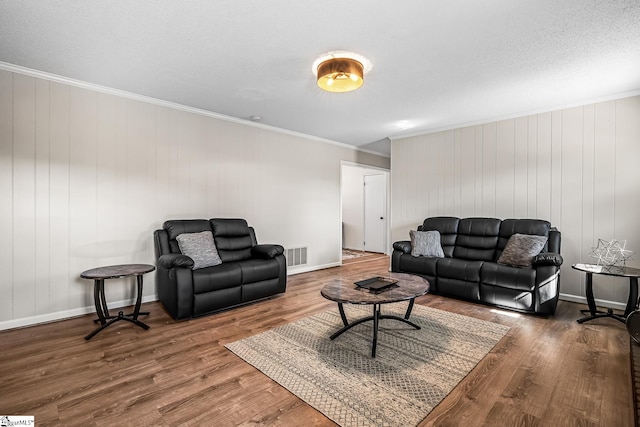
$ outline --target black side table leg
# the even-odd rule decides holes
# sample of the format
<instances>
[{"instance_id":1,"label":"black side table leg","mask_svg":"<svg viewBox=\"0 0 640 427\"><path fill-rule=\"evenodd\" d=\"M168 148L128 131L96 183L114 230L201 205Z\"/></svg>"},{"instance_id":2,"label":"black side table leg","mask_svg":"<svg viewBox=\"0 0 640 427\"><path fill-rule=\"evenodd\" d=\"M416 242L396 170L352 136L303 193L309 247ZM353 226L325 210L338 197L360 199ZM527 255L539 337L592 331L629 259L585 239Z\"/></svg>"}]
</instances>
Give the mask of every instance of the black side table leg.
<instances>
[{"instance_id":1,"label":"black side table leg","mask_svg":"<svg viewBox=\"0 0 640 427\"><path fill-rule=\"evenodd\" d=\"M625 318L633 311L637 308L638 292L638 281L637 277L630 277L630 287L628 300L624 315Z\"/></svg>"},{"instance_id":2,"label":"black side table leg","mask_svg":"<svg viewBox=\"0 0 640 427\"><path fill-rule=\"evenodd\" d=\"M590 315L577 320L577 322L581 324L587 321L605 317L610 317L624 323L626 317L634 308L638 297L637 278L635 278L635 286L633 283L634 278L630 278L631 282L628 302L627 305L624 316L614 313L612 309L608 309L607 311L598 311L593 293L593 288L592 273L586 272L586 296L589 309L587 310L579 310L583 313L588 313Z\"/></svg>"},{"instance_id":3,"label":"black side table leg","mask_svg":"<svg viewBox=\"0 0 640 427\"><path fill-rule=\"evenodd\" d=\"M104 279L99 279L100 283L100 296L102 308L103 318L107 319L111 318L108 307L106 301L106 299L104 287Z\"/></svg>"},{"instance_id":4,"label":"black side table leg","mask_svg":"<svg viewBox=\"0 0 640 427\"><path fill-rule=\"evenodd\" d=\"M89 340L99 332L119 320L125 320L135 324L146 330L150 327L137 319L140 314L146 315L150 312L140 312L143 284L142 277L140 274L137 278L137 294L136 303L132 314L124 314L122 310L116 316L111 316L108 309L104 289L104 279L96 279L94 283L94 302L98 319L94 320L94 323L100 323L100 327L95 330L86 336L85 339Z\"/></svg>"},{"instance_id":5,"label":"black side table leg","mask_svg":"<svg viewBox=\"0 0 640 427\"><path fill-rule=\"evenodd\" d=\"M138 316L140 313L141 300L142 296L143 284L143 279L142 275L138 275L137 277L136 275L137 283L137 297L135 307L132 316L134 320L137 320Z\"/></svg>"},{"instance_id":6,"label":"black side table leg","mask_svg":"<svg viewBox=\"0 0 640 427\"><path fill-rule=\"evenodd\" d=\"M121 319L116 316L117 317L112 317L109 321L103 324L85 337L85 340L89 340L99 332L101 331L115 322Z\"/></svg>"},{"instance_id":7,"label":"black side table leg","mask_svg":"<svg viewBox=\"0 0 640 427\"><path fill-rule=\"evenodd\" d=\"M114 320L125 320L135 324L144 329L147 330L150 328L148 325L138 320L128 316L123 315L116 319Z\"/></svg>"},{"instance_id":8,"label":"black side table leg","mask_svg":"<svg viewBox=\"0 0 640 427\"><path fill-rule=\"evenodd\" d=\"M143 275L137 275L137 297L136 302L134 306L134 310L130 314L126 314L126 316L136 319L141 315L146 316L150 314L150 312L141 312L140 310L142 294L143 282L142 284L143 279Z\"/></svg>"},{"instance_id":9,"label":"black side table leg","mask_svg":"<svg viewBox=\"0 0 640 427\"><path fill-rule=\"evenodd\" d=\"M107 323L107 318L110 318L108 311L106 307L106 302L104 294L104 279L96 279L94 282L94 304L96 309L96 313L99 319L93 321L95 323L99 322L101 326L86 336L85 335L85 340L90 340L92 337L115 321L116 320L111 320ZM106 312L106 313L102 311L106 309Z\"/></svg>"},{"instance_id":10,"label":"black side table leg","mask_svg":"<svg viewBox=\"0 0 640 427\"><path fill-rule=\"evenodd\" d=\"M586 297L588 306L588 310L579 310L583 313L588 313L590 315L577 320L578 323L583 323L587 321L602 317L610 317L610 313L599 312L595 303L595 299L593 293L593 286L592 273L586 272Z\"/></svg>"},{"instance_id":11,"label":"black side table leg","mask_svg":"<svg viewBox=\"0 0 640 427\"><path fill-rule=\"evenodd\" d=\"M593 279L591 273L586 273L586 295L589 311L592 316L596 314L597 310L593 293Z\"/></svg>"},{"instance_id":12,"label":"black side table leg","mask_svg":"<svg viewBox=\"0 0 640 427\"><path fill-rule=\"evenodd\" d=\"M108 311L104 311L104 307L106 307L106 303L104 293L104 279L96 279L94 283L94 302L98 319L98 320L102 326L106 323L106 318L108 315Z\"/></svg>"}]
</instances>

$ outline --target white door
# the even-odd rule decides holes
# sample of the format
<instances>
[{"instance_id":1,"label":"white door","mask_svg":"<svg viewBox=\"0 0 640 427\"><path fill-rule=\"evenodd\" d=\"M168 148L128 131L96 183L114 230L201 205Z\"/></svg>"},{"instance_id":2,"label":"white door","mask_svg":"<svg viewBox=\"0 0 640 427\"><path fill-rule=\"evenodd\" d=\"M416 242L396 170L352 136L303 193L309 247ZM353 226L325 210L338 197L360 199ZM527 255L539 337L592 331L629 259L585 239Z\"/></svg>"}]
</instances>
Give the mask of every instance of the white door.
<instances>
[{"instance_id":1,"label":"white door","mask_svg":"<svg viewBox=\"0 0 640 427\"><path fill-rule=\"evenodd\" d=\"M364 251L384 253L385 249L386 223L387 223L386 212L386 176L383 174L364 175Z\"/></svg>"}]
</instances>

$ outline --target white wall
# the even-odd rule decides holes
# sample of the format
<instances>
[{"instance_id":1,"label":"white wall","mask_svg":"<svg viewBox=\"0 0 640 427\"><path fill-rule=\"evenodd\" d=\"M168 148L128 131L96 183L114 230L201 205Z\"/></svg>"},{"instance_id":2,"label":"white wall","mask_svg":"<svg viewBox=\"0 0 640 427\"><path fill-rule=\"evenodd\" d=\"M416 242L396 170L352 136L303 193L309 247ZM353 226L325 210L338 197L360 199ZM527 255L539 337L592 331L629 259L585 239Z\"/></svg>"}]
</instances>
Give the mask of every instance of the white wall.
<instances>
[{"instance_id":1,"label":"white wall","mask_svg":"<svg viewBox=\"0 0 640 427\"><path fill-rule=\"evenodd\" d=\"M429 216L448 215L463 217L478 216L505 218L538 218L548 220L562 232L562 254L565 261L562 268L561 291L563 299L584 301L584 275L570 268L573 263L594 261L588 255L599 239L627 239L627 249L640 251L640 96L478 125L392 141L392 240L408 240L408 232ZM618 307L627 300L629 287L628 280L594 276L594 295L602 304ZM640 254L626 265L640 267Z\"/></svg>"},{"instance_id":2,"label":"white wall","mask_svg":"<svg viewBox=\"0 0 640 427\"><path fill-rule=\"evenodd\" d=\"M31 76L0 70L0 291L0 330L93 311L92 282L78 278L82 271L98 266L125 263L154 263L152 234L166 219L185 218L242 217L255 227L259 243L279 243L286 247L308 245L309 269L340 264L340 162L347 161L389 168L389 159L312 138L217 118ZM118 304L129 303L133 293L130 280L112 280L107 283L108 301ZM144 300L155 299L154 273L145 276Z\"/></svg>"}]
</instances>

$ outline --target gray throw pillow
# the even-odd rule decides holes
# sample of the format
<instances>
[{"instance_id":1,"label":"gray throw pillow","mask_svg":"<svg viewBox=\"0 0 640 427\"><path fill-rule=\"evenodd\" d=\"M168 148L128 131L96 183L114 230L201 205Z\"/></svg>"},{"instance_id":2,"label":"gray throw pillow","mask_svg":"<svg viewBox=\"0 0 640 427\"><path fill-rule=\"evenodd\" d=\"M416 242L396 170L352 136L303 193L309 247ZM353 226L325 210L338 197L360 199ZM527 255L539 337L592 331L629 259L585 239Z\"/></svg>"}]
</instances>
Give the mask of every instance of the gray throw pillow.
<instances>
[{"instance_id":1,"label":"gray throw pillow","mask_svg":"<svg viewBox=\"0 0 640 427\"><path fill-rule=\"evenodd\" d=\"M212 233L209 230L197 233L185 233L181 234L176 237L181 253L190 257L194 260L193 270L218 265L223 263L217 251Z\"/></svg>"},{"instance_id":2,"label":"gray throw pillow","mask_svg":"<svg viewBox=\"0 0 640 427\"><path fill-rule=\"evenodd\" d=\"M516 267L532 267L532 263L533 257L539 254L547 241L547 236L519 234L514 234L509 239L502 253L497 262L500 264Z\"/></svg>"},{"instance_id":3,"label":"gray throw pillow","mask_svg":"<svg viewBox=\"0 0 640 427\"><path fill-rule=\"evenodd\" d=\"M444 253L441 246L440 237L441 237L439 232L434 230L430 231L420 231L410 230L411 246L411 255L415 257L422 256L444 258Z\"/></svg>"}]
</instances>

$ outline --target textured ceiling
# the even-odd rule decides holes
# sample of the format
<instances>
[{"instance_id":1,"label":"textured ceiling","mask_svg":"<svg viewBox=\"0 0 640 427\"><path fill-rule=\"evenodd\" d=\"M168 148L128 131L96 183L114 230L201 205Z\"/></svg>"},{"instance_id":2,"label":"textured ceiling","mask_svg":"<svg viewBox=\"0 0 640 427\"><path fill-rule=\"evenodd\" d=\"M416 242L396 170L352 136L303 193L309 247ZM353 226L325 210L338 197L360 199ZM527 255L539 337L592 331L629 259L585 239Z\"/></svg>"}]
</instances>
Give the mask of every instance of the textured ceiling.
<instances>
[{"instance_id":1,"label":"textured ceiling","mask_svg":"<svg viewBox=\"0 0 640 427\"><path fill-rule=\"evenodd\" d=\"M462 0L458 1L404 0L395 2L351 1L249 0L197 1L151 0L70 1L4 0L0 1L0 61L40 71L239 118L260 116L264 124L388 153L388 138L607 98L640 90L640 1L536 0ZM354 92L334 94L321 91L315 84L311 64L320 54L336 50L351 50L367 57L374 64L362 88Z\"/></svg>"}]
</instances>

